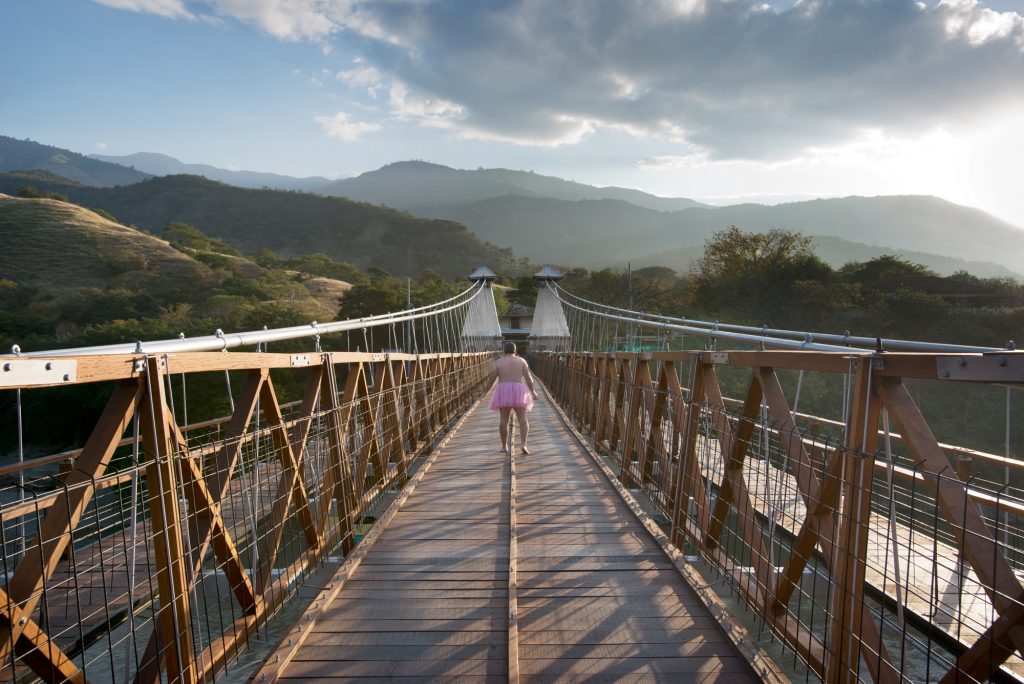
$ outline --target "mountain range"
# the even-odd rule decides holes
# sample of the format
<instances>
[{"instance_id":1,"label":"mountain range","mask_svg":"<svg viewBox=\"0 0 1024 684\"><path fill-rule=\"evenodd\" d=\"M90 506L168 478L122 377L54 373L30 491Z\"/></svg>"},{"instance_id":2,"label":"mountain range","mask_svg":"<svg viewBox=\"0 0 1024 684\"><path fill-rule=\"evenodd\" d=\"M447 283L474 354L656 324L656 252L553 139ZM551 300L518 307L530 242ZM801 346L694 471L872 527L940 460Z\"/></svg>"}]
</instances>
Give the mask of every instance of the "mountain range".
<instances>
[{"instance_id":1,"label":"mountain range","mask_svg":"<svg viewBox=\"0 0 1024 684\"><path fill-rule=\"evenodd\" d=\"M829 261L838 265L863 258L865 254L912 253L916 260L944 275L960 269L987 276L1024 273L1024 231L978 210L957 205L935 197L915 196L823 199L772 206L740 205L725 207L698 207L672 212L658 212L615 200L568 201L510 195L471 203L420 209L419 215L458 220L483 239L534 260L566 264L624 266L627 261L658 263L683 272L691 259L678 258L682 252L699 254L705 241L715 232L733 225L756 233L782 227L814 237L844 240L850 248L847 255L833 248Z\"/></svg>"},{"instance_id":2,"label":"mountain range","mask_svg":"<svg viewBox=\"0 0 1024 684\"><path fill-rule=\"evenodd\" d=\"M136 183L151 177L151 175L128 167L96 159L64 149L42 144L29 140L22 140L0 135L0 173L19 170L41 170L53 173L72 181L97 186L110 186Z\"/></svg>"},{"instance_id":3,"label":"mountain range","mask_svg":"<svg viewBox=\"0 0 1024 684\"><path fill-rule=\"evenodd\" d=\"M425 266L456 275L471 258L520 271L526 266L514 257L569 266L623 266L628 262L665 265L684 272L712 233L733 225L749 232L783 228L813 236L820 255L833 265L895 252L944 274L963 269L982 276L1020 275L1024 270L1024 231L979 210L927 196L853 197L811 200L774 205L749 204L715 207L682 197L666 198L626 188L591 186L531 172L502 169L461 170L422 161L397 162L354 177L333 181L320 177L299 178L184 163L162 154L144 153L122 157L88 157L27 141L0 138L0 170L42 169L91 186L111 186L184 171L229 183L218 188L209 181L175 176L176 180L107 192L50 181L36 183L151 230L159 230L161 221L184 220L247 251L266 246L288 255L319 250L362 266L378 265L400 275ZM386 255L395 233L380 233L379 228L417 219L408 214L428 218L413 233L431 247L414 255L403 245ZM245 194L237 186L280 187L334 196L286 200L278 196ZM8 176L0 184L12 193L18 180ZM451 254L466 256L456 267L448 266ZM449 251L439 242L452 238L456 241ZM135 169L113 164L111 160L132 164Z\"/></svg>"},{"instance_id":4,"label":"mountain range","mask_svg":"<svg viewBox=\"0 0 1024 684\"><path fill-rule=\"evenodd\" d=\"M418 213L444 207L464 205L510 195L519 197L546 198L568 201L599 200L614 200L657 211L670 211L707 205L685 198L664 198L633 189L614 187L596 187L530 172L496 169L461 170L422 161L408 161L389 164L379 169L334 182L320 189L322 193L390 206Z\"/></svg>"},{"instance_id":5,"label":"mountain range","mask_svg":"<svg viewBox=\"0 0 1024 684\"><path fill-rule=\"evenodd\" d=\"M171 222L184 222L251 255L265 248L287 257L321 252L364 269L379 267L394 275L414 276L429 268L450 279L465 275L484 262L513 276L526 268L516 263L510 254L485 243L460 224L450 221L419 218L407 213L340 198L274 190L245 189L195 176L173 176L157 177L130 185L104 188L73 183L39 172L0 174L0 193L16 194L28 184L41 192L59 194L80 205L105 211L121 222L161 235Z\"/></svg>"},{"instance_id":6,"label":"mountain range","mask_svg":"<svg viewBox=\"0 0 1024 684\"><path fill-rule=\"evenodd\" d=\"M184 174L195 175L241 187L307 191L320 191L331 182L328 178L318 176L299 178L280 174L254 171L221 169L210 165L186 163L170 156L158 153L142 152L124 156L90 155L94 159L139 169L153 176L179 175Z\"/></svg>"}]
</instances>

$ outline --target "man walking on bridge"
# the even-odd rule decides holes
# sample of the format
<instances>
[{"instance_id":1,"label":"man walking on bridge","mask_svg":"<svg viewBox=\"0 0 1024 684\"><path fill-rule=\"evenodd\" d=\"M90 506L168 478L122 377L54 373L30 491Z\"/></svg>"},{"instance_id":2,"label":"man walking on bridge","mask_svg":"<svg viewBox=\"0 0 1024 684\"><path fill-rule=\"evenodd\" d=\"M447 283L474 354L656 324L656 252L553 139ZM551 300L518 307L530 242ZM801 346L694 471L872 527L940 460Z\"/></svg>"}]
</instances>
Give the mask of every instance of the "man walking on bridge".
<instances>
[{"instance_id":1,"label":"man walking on bridge","mask_svg":"<svg viewBox=\"0 0 1024 684\"><path fill-rule=\"evenodd\" d=\"M508 443L508 426L511 411L515 411L521 434L521 450L523 454L529 454L527 443L529 431L527 412L532 409L533 400L538 398L527 362L516 354L516 345L512 342L505 342L503 347L504 355L494 362L494 366L485 386L485 394L497 379L498 383L489 405L489 409L499 411L499 432L504 450L513 446Z\"/></svg>"}]
</instances>

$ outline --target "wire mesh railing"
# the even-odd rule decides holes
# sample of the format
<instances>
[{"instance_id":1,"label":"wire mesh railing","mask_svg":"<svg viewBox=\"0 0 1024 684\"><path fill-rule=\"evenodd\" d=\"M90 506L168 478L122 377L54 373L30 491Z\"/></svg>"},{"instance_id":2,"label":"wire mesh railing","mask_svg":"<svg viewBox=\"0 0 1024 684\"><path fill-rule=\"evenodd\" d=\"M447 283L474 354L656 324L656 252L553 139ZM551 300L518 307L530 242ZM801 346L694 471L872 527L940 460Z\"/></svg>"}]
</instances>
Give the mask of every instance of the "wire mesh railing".
<instances>
[{"instance_id":1,"label":"wire mesh railing","mask_svg":"<svg viewBox=\"0 0 1024 684\"><path fill-rule=\"evenodd\" d=\"M616 468L622 482L647 502L676 545L703 561L747 606L764 637L779 641L808 679L830 681L1009 681L1024 675L1018 631L1024 617L1021 540L1024 503L1018 462L981 451L949 447L938 442L905 382L944 382L945 357L938 354L848 354L776 351L662 351L545 353L532 357L538 373L595 448ZM778 375L792 373L842 378L841 420L825 420L795 411ZM991 362L992 368L1012 368L1017 359L1011 354L995 358L979 355L959 357L969 366ZM747 388L744 399L726 400L719 377L728 376L731 384ZM973 380L983 384L999 380L990 375Z\"/></svg>"},{"instance_id":2,"label":"wire mesh railing","mask_svg":"<svg viewBox=\"0 0 1024 684\"><path fill-rule=\"evenodd\" d=\"M0 469L0 681L216 681L247 646L265 636L272 617L295 599L301 586L320 568L345 556L462 412L475 401L490 370L491 353L464 352L459 330L469 303L485 289L478 284L445 301L403 312L334 323L225 335L4 357L0 387L17 395L18 462ZM22 429L22 389L36 395L67 386L86 388L97 397L110 397L80 449L24 458L22 441L47 442L47 436ZM320 334L356 331L356 351L322 351ZM315 339L315 352L267 353L266 345L304 337ZM254 344L256 352L220 353L194 350ZM49 417L55 423L75 414L75 406L67 403ZM229 416L210 412L217 406L229 406ZM375 328L385 341L371 339Z\"/></svg>"},{"instance_id":3,"label":"wire mesh railing","mask_svg":"<svg viewBox=\"0 0 1024 684\"><path fill-rule=\"evenodd\" d=\"M108 405L84 448L67 461L24 464L24 490L17 484L4 486L0 538L4 576L0 601L0 679L11 682L32 674L48 681L212 681L296 592L300 582L329 557L344 555L444 430L477 396L490 369L490 354L418 354L327 353L312 355L192 353L143 359L119 358L97 380L117 383ZM189 426L182 423L168 399L171 374L192 378L229 369L245 372L230 417ZM303 399L287 404L279 403L271 371L305 376Z\"/></svg>"}]
</instances>

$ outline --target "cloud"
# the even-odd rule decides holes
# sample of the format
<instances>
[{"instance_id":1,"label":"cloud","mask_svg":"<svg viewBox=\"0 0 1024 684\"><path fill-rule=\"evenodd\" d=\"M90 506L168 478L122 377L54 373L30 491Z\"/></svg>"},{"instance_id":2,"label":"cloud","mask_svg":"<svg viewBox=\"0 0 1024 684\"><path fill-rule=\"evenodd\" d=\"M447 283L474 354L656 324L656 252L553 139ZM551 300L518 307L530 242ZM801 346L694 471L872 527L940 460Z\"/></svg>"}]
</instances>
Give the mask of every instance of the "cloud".
<instances>
[{"instance_id":1,"label":"cloud","mask_svg":"<svg viewBox=\"0 0 1024 684\"><path fill-rule=\"evenodd\" d=\"M378 93L383 86L381 74L375 67L363 65L361 61L357 61L357 66L351 69L338 72L336 78L352 88L365 90L371 97L376 98Z\"/></svg>"},{"instance_id":2,"label":"cloud","mask_svg":"<svg viewBox=\"0 0 1024 684\"><path fill-rule=\"evenodd\" d=\"M140 13L150 13L169 18L194 20L195 16L187 10L185 0L94 0L99 4L116 9L128 10Z\"/></svg>"},{"instance_id":3,"label":"cloud","mask_svg":"<svg viewBox=\"0 0 1024 684\"><path fill-rule=\"evenodd\" d=\"M339 112L332 116L315 116L315 121L319 123L329 137L347 142L358 141L363 135L380 130L380 124L369 122L362 122L350 121L348 114L344 112Z\"/></svg>"},{"instance_id":4,"label":"cloud","mask_svg":"<svg viewBox=\"0 0 1024 684\"><path fill-rule=\"evenodd\" d=\"M108 149L108 145L104 142L97 142L94 146L96 150L105 151Z\"/></svg>"},{"instance_id":5,"label":"cloud","mask_svg":"<svg viewBox=\"0 0 1024 684\"><path fill-rule=\"evenodd\" d=\"M254 25L278 38L356 43L365 61L337 75L348 86L388 92L394 117L451 129L455 135L537 145L574 144L600 128L665 139L669 154L688 156L695 150L712 159L779 159L858 138L864 130L879 130L896 137L967 122L1024 99L1024 15L997 11L976 0L798 0L790 4L749 0L505 0L483 3L473 0L389 0L206 0L196 6ZM183 8L181 1L147 0L154 4ZM144 0L102 0L140 6Z\"/></svg>"}]
</instances>

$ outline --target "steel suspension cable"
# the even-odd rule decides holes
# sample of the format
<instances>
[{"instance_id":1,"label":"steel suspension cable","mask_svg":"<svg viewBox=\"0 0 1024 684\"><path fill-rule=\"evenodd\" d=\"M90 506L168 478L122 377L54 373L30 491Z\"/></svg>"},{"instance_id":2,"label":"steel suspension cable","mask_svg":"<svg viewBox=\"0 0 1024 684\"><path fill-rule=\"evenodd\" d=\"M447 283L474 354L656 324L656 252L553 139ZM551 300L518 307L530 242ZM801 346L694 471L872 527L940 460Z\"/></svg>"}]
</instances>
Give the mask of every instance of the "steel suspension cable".
<instances>
[{"instance_id":1,"label":"steel suspension cable","mask_svg":"<svg viewBox=\"0 0 1024 684\"><path fill-rule=\"evenodd\" d=\"M719 335L724 332L759 335L767 340L779 340L802 341L807 349L818 349L814 345L822 342L849 347L876 347L879 338L871 337L833 334L723 323L648 313L613 306L585 299L566 290L555 282L554 289L575 301L580 308L597 307L607 313L629 314L636 324L643 320L650 324L655 324L659 322L682 326L706 335L712 330ZM1013 349L1014 345L1011 341L1006 348L926 342L922 341L881 338L883 349L892 351L980 353ZM574 305L559 296L563 304Z\"/></svg>"},{"instance_id":2,"label":"steel suspension cable","mask_svg":"<svg viewBox=\"0 0 1024 684\"><path fill-rule=\"evenodd\" d=\"M201 351L225 351L232 348L272 342L361 329L429 318L464 307L484 290L483 283L474 283L471 287L445 300L412 309L320 324L315 321L306 325L226 334L219 329L212 335L184 339L178 338L145 342L126 343L41 351L18 354L24 357L51 357L108 354L157 353Z\"/></svg>"}]
</instances>

